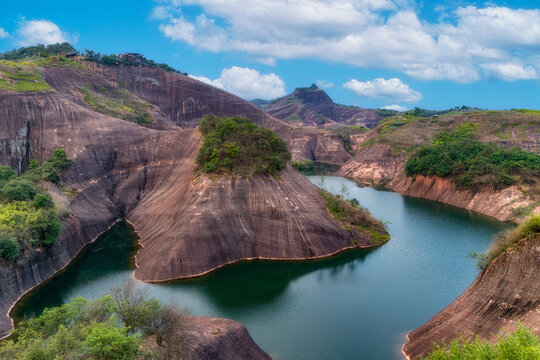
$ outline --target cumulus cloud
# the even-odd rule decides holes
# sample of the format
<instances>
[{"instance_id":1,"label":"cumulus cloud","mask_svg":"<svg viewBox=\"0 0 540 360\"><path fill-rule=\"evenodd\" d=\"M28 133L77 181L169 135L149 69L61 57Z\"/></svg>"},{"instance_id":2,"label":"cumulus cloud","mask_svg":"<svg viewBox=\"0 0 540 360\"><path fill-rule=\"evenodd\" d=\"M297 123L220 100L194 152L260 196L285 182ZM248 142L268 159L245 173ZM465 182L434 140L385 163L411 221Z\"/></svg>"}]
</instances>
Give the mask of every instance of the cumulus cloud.
<instances>
[{"instance_id":1,"label":"cumulus cloud","mask_svg":"<svg viewBox=\"0 0 540 360\"><path fill-rule=\"evenodd\" d=\"M385 78L377 78L371 81L361 82L355 79L353 79L343 84L343 87L352 91L357 95L370 98L389 99L399 102L416 102L422 99L422 95L417 91L414 90L397 78L383 79Z\"/></svg>"},{"instance_id":2,"label":"cumulus cloud","mask_svg":"<svg viewBox=\"0 0 540 360\"><path fill-rule=\"evenodd\" d=\"M392 105L387 105L381 108L382 109L398 111L403 112L408 110L408 108L399 105L395 105L396 104Z\"/></svg>"},{"instance_id":3,"label":"cumulus cloud","mask_svg":"<svg viewBox=\"0 0 540 360\"><path fill-rule=\"evenodd\" d=\"M538 79L538 74L535 68L531 66L525 66L517 64L509 63L494 63L492 64L488 64L482 65L482 67L488 75L499 78L509 81L522 80Z\"/></svg>"},{"instance_id":4,"label":"cumulus cloud","mask_svg":"<svg viewBox=\"0 0 540 360\"><path fill-rule=\"evenodd\" d=\"M223 70L219 78L212 80L203 76L190 76L195 79L224 90L246 99L253 99L257 98L266 99L273 99L285 95L285 85L282 79L277 75L273 73L267 74L262 74L258 71L253 69L234 66Z\"/></svg>"},{"instance_id":5,"label":"cumulus cloud","mask_svg":"<svg viewBox=\"0 0 540 360\"><path fill-rule=\"evenodd\" d=\"M540 44L540 9L524 10L493 6L482 8L471 6L454 9L444 8L446 15L433 24L419 18L407 0L300 0L296 1L274 0L235 0L231 1L215 0L163 0L155 11L162 20L160 27L163 34L173 40L187 43L197 48L214 52L239 51L260 59L288 59L313 58L350 64L366 68L383 68L397 70L418 79L469 82L477 81L485 74L484 65L495 63L514 63L520 60L528 64L537 64L530 59L537 55ZM195 5L201 7L201 14L195 18L186 18L181 12L182 7ZM503 74L492 71L489 75L508 80Z\"/></svg>"},{"instance_id":6,"label":"cumulus cloud","mask_svg":"<svg viewBox=\"0 0 540 360\"><path fill-rule=\"evenodd\" d=\"M21 23L17 31L18 42L20 46L26 46L40 44L48 45L51 44L67 42L76 42L75 38L64 32L53 22L46 20L23 20Z\"/></svg>"},{"instance_id":7,"label":"cumulus cloud","mask_svg":"<svg viewBox=\"0 0 540 360\"><path fill-rule=\"evenodd\" d=\"M9 36L8 32L4 30L4 29L0 27L0 39L3 39L8 37Z\"/></svg>"}]
</instances>

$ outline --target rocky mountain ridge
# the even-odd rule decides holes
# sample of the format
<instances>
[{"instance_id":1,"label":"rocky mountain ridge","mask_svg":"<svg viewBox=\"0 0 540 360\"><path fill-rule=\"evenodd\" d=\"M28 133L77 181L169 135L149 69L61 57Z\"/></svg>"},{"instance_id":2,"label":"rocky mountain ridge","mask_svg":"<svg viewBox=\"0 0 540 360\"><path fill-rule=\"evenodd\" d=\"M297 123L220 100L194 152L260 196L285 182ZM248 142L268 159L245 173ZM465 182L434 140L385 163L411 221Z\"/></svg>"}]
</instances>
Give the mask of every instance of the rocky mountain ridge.
<instances>
[{"instance_id":1,"label":"rocky mountain ridge","mask_svg":"<svg viewBox=\"0 0 540 360\"><path fill-rule=\"evenodd\" d=\"M382 117L375 112L375 110L358 107L341 105L334 103L332 99L325 92L314 84L306 88L297 88L293 93L263 105L266 113L281 120L296 126L302 126L325 127L334 124L357 126L363 126L369 128L374 128ZM259 106L262 104L258 102Z\"/></svg>"}]
</instances>

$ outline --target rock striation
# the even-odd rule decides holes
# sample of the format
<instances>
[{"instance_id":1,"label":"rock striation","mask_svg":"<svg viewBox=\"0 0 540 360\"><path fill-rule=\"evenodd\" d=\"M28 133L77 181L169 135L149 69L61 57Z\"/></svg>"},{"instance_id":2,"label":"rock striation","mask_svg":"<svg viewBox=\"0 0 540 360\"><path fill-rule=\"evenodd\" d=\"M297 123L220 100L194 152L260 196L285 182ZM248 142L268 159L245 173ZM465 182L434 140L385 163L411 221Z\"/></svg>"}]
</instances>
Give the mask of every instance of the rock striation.
<instances>
[{"instance_id":1,"label":"rock striation","mask_svg":"<svg viewBox=\"0 0 540 360\"><path fill-rule=\"evenodd\" d=\"M421 327L408 334L408 342L404 345L403 352L410 359L419 359L427 354L432 348L433 342L438 343L444 339L448 342L457 336L469 337L475 334L490 341L496 341L498 336L503 336L517 329L517 320L540 335L540 252L540 236L529 240L523 240L514 248L498 256L488 267L462 295Z\"/></svg>"},{"instance_id":2,"label":"rock striation","mask_svg":"<svg viewBox=\"0 0 540 360\"><path fill-rule=\"evenodd\" d=\"M348 232L327 211L324 202L313 185L292 168L283 172L282 178L266 179L258 176L251 180L220 178L215 180L195 174L195 158L202 139L195 126L202 115L208 113L226 116L248 116L259 125L266 126L281 134L289 141L290 126L265 114L254 106L236 97L185 76L154 69L131 67L89 67L82 69L51 67L43 69L44 78L54 90L35 93L0 92L0 156L0 163L24 169L30 158L46 160L55 148L63 147L74 161L67 174L66 183L76 190L72 198L66 196L71 213L63 222L61 234L56 244L44 249L23 248L22 256L15 261L0 260L0 335L4 335L13 326L7 314L10 307L20 296L64 267L83 248L118 220L126 218L140 235L142 248L136 258L138 279L157 281L200 275L231 262L257 258L297 260L327 256L356 246L352 239L363 246L375 245L358 234ZM99 113L86 103L79 88L88 87L116 91L123 85L136 96L154 105L151 111L155 120L150 128Z\"/></svg>"},{"instance_id":3,"label":"rock striation","mask_svg":"<svg viewBox=\"0 0 540 360\"><path fill-rule=\"evenodd\" d=\"M235 321L220 318L198 317L189 317L186 326L184 336L186 354L184 358L195 360L271 360L270 356L257 346L249 334L245 326Z\"/></svg>"},{"instance_id":4,"label":"rock striation","mask_svg":"<svg viewBox=\"0 0 540 360\"><path fill-rule=\"evenodd\" d=\"M306 159L322 162L341 165L351 157L338 137L316 128L296 128L266 113L254 105L238 97L186 76L150 68L138 67L113 67L100 65L92 62L86 62L86 66L103 75L114 83L125 88L132 93L158 107L173 124L181 128L193 128L197 126L201 117L207 114L215 114L221 116L237 116L246 117L258 125L266 127L279 134L287 143L292 154L293 162Z\"/></svg>"},{"instance_id":5,"label":"rock striation","mask_svg":"<svg viewBox=\"0 0 540 360\"><path fill-rule=\"evenodd\" d=\"M514 208L534 206L534 201L521 192L516 185L498 191L487 185L475 191L458 189L450 179L433 176L417 176L413 178L405 176L405 166L407 159L404 153L395 154L390 145L377 144L361 150L341 167L338 174L342 176L350 177L361 183L380 185L403 195L443 202L455 206L482 213L496 218L502 221L512 220L515 215ZM540 211L538 205L533 212Z\"/></svg>"}]
</instances>

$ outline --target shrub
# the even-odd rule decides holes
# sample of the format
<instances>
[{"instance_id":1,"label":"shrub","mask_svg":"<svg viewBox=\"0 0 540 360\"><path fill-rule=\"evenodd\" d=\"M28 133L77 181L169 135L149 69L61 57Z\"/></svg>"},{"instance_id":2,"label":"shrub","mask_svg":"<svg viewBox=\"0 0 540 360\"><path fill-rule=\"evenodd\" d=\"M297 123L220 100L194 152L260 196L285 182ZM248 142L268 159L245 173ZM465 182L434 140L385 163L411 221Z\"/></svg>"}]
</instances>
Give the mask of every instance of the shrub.
<instances>
[{"instance_id":1,"label":"shrub","mask_svg":"<svg viewBox=\"0 0 540 360\"><path fill-rule=\"evenodd\" d=\"M431 145L420 147L413 156L408 159L406 166L406 174L410 176L417 175L448 177L461 188L473 188L483 184L490 184L499 189L515 184L517 176L532 177L540 176L540 155L522 150L518 148L508 149L500 148L492 143L484 143L472 138L475 128L475 124L465 124L452 131L442 131Z\"/></svg>"},{"instance_id":2,"label":"shrub","mask_svg":"<svg viewBox=\"0 0 540 360\"><path fill-rule=\"evenodd\" d=\"M18 257L20 249L18 244L16 238L10 235L6 234L0 234L0 257L8 259L14 259Z\"/></svg>"},{"instance_id":3,"label":"shrub","mask_svg":"<svg viewBox=\"0 0 540 360\"><path fill-rule=\"evenodd\" d=\"M33 205L37 208L49 208L54 206L54 204L50 195L46 193L37 193L34 198Z\"/></svg>"},{"instance_id":4,"label":"shrub","mask_svg":"<svg viewBox=\"0 0 540 360\"><path fill-rule=\"evenodd\" d=\"M118 307L114 296L106 295L101 298L89 301L81 297L75 298L69 303L56 307L44 309L43 314L21 321L13 331L11 341L0 342L0 359L76 359L83 360L98 359L107 360L111 359L127 360L144 359L148 360L177 359L182 358L182 344L183 326L186 312L170 305L162 305L155 299L140 297L132 291L123 289L128 283L134 283L131 279L114 291L128 295L121 300L131 304L131 310L137 314L148 314L138 330L132 329L123 319L121 313L126 310ZM152 354L142 348L141 344L150 345ZM145 309L155 309L149 314ZM151 345L152 340L156 346ZM145 342L141 341L144 336Z\"/></svg>"},{"instance_id":5,"label":"shrub","mask_svg":"<svg viewBox=\"0 0 540 360\"><path fill-rule=\"evenodd\" d=\"M36 247L55 244L60 233L61 225L54 203L50 195L45 192L38 192L39 184L42 180L49 180L57 182L60 180L60 175L68 169L71 163L64 149L54 149L52 157L40 167L35 159L30 160L27 172L16 178L5 168L4 173L8 175L5 180L0 183L0 234L6 234L13 238L17 247L17 251L9 250L10 256L19 256L18 244ZM13 245L9 249L14 249Z\"/></svg>"},{"instance_id":6,"label":"shrub","mask_svg":"<svg viewBox=\"0 0 540 360\"><path fill-rule=\"evenodd\" d=\"M534 360L540 358L540 338L530 330L519 325L518 329L513 333L503 338L499 337L498 342L493 344L478 337L471 340L461 338L457 338L448 344L443 342L435 346L434 350L423 360L449 360L472 359L509 360Z\"/></svg>"},{"instance_id":7,"label":"shrub","mask_svg":"<svg viewBox=\"0 0 540 360\"><path fill-rule=\"evenodd\" d=\"M319 189L319 193L326 201L326 205L330 213L348 229L352 227L361 232L367 237L371 239L376 244L382 244L388 241L390 238L381 221L374 218L367 209L360 206L357 199L354 203L344 200L341 196L336 196L324 190Z\"/></svg>"},{"instance_id":8,"label":"shrub","mask_svg":"<svg viewBox=\"0 0 540 360\"><path fill-rule=\"evenodd\" d=\"M4 185L0 191L0 196L3 201L17 201L32 200L36 194L36 190L32 182L28 180L22 179L16 179L18 180L8 182Z\"/></svg>"},{"instance_id":9,"label":"shrub","mask_svg":"<svg viewBox=\"0 0 540 360\"><path fill-rule=\"evenodd\" d=\"M14 170L9 166L0 166L0 181L5 181L9 180L14 177L15 177L16 174Z\"/></svg>"},{"instance_id":10,"label":"shrub","mask_svg":"<svg viewBox=\"0 0 540 360\"><path fill-rule=\"evenodd\" d=\"M257 174L268 174L273 175L284 169L290 158L290 154L284 142L273 132L264 128L260 128L245 118L221 118L211 115L202 119L199 129L204 136L204 140L197 157L197 164L201 170L211 173L224 173L247 177Z\"/></svg>"},{"instance_id":11,"label":"shrub","mask_svg":"<svg viewBox=\"0 0 540 360\"><path fill-rule=\"evenodd\" d=\"M477 267L481 270L485 270L492 261L499 255L519 242L524 239L530 239L540 233L540 214L533 215L514 229L505 231L496 235L495 241L492 244L486 253L472 253L470 256L477 259Z\"/></svg>"}]
</instances>

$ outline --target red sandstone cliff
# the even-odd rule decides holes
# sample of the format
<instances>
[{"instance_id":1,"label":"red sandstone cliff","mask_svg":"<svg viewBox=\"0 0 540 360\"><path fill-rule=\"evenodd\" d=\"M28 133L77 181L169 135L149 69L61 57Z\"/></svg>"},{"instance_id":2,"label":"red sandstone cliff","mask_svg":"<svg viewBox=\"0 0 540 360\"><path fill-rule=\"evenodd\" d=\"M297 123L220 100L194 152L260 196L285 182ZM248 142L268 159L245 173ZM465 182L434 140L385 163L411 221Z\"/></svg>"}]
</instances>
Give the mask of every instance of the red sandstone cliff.
<instances>
[{"instance_id":1,"label":"red sandstone cliff","mask_svg":"<svg viewBox=\"0 0 540 360\"><path fill-rule=\"evenodd\" d=\"M352 178L359 182L382 185L403 195L443 202L452 205L485 214L496 218L502 221L508 221L516 215L514 209L534 205L535 202L515 186L498 191L487 185L475 191L469 190L459 190L452 181L446 178L418 176L413 178L405 176L405 166L407 159L404 153L396 154L389 145L377 144L364 149L342 166L337 174ZM532 212L540 212L538 205Z\"/></svg>"},{"instance_id":2,"label":"red sandstone cliff","mask_svg":"<svg viewBox=\"0 0 540 360\"><path fill-rule=\"evenodd\" d=\"M408 340L403 349L404 353L411 359L418 359L428 353L432 348L433 341L437 343L444 339L448 342L457 336L467 337L476 334L491 341L496 341L498 336L503 336L515 330L517 320L540 335L540 237L529 240L524 240L513 249L497 257L488 267L462 295L421 327L408 334Z\"/></svg>"},{"instance_id":3,"label":"red sandstone cliff","mask_svg":"<svg viewBox=\"0 0 540 360\"><path fill-rule=\"evenodd\" d=\"M77 190L73 198L64 197L72 211L64 223L57 244L43 249L24 248L22 256L15 261L0 260L0 334L5 334L12 324L6 314L9 308L22 294L51 276L69 262L83 247L105 231L119 218L127 218L140 234L143 248L137 256L137 277L153 281L198 275L230 262L254 258L298 259L325 256L353 246L352 235L330 216L323 201L312 184L292 169L285 171L282 179L268 180L256 177L251 181L220 178L215 181L202 177L195 183L194 161L201 139L198 130L193 128L204 113L214 113L224 116L248 116L256 123L273 129L290 141L290 127L238 98L184 76L155 69L123 67L92 69L44 68L44 77L54 90L37 93L0 92L0 162L22 170L30 157L42 161L50 156L54 148L63 147L74 161L67 175L67 183ZM116 90L118 84L123 84L136 95L155 105L151 111L155 121L151 128L97 113L85 103L79 89L85 86ZM356 234L359 244L371 245L370 241ZM324 146L311 151L312 156L324 151Z\"/></svg>"}]
</instances>

